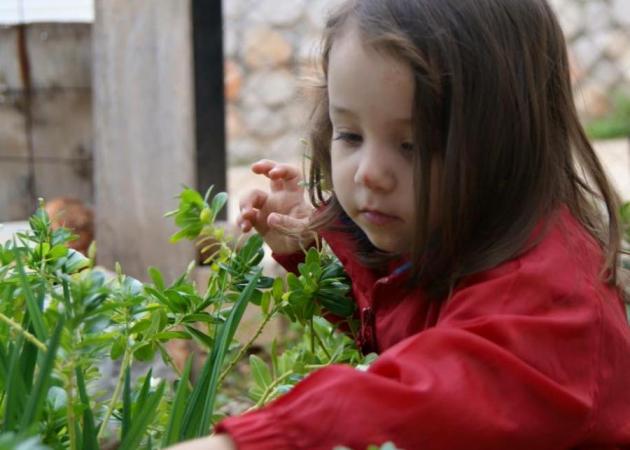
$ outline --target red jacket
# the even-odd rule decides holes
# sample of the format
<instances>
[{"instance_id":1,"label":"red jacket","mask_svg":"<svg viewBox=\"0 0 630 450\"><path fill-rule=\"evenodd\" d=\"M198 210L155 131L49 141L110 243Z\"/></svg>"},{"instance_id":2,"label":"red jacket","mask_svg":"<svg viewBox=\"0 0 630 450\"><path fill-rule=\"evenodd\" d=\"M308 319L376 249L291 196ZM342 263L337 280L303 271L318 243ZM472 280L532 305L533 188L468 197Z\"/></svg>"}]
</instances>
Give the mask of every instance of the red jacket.
<instances>
[{"instance_id":1,"label":"red jacket","mask_svg":"<svg viewBox=\"0 0 630 450\"><path fill-rule=\"evenodd\" d=\"M546 237L532 250L493 269L469 277L442 306L428 302L420 290L405 294L401 287L402 274L379 278L356 262L349 240L341 233L328 233L324 235L352 279L354 296L363 316L365 341L370 341L382 353L366 373L338 364L317 371L295 386L293 390L258 411L224 420L215 430L230 433L240 450L320 449L331 450L338 444L361 450L370 445L391 441L404 450L507 449L513 450L576 449L630 449L630 331L619 293L598 280L602 260L600 248L565 208L561 211Z\"/></svg>"}]
</instances>

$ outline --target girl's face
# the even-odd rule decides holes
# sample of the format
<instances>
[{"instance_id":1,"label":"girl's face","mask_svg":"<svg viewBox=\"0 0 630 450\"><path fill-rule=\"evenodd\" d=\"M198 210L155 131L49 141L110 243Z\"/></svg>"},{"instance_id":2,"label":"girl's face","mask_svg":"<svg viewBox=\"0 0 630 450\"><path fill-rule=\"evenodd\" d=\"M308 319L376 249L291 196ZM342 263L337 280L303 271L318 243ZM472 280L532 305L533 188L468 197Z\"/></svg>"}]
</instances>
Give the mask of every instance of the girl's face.
<instances>
[{"instance_id":1,"label":"girl's face","mask_svg":"<svg viewBox=\"0 0 630 450\"><path fill-rule=\"evenodd\" d=\"M413 73L411 67L391 57L363 45L358 30L350 29L334 42L330 53L328 76L329 114L333 127L331 150L332 178L334 191L339 202L347 214L365 233L374 246L385 251L405 254L410 251L414 227L414 196L412 156L412 107L414 91Z\"/></svg>"}]
</instances>

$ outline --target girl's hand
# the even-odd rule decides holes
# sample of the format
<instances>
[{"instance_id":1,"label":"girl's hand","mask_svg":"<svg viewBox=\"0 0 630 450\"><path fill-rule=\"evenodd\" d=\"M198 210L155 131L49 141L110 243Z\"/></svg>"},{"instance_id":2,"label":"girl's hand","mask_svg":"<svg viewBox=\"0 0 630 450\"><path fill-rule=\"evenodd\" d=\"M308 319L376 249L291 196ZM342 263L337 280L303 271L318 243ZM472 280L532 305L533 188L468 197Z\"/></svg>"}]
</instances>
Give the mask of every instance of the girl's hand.
<instances>
[{"instance_id":1,"label":"girl's hand","mask_svg":"<svg viewBox=\"0 0 630 450\"><path fill-rule=\"evenodd\" d=\"M292 165L282 164L269 160L261 160L251 166L252 172L264 175L270 180L270 192L255 189L246 194L240 201L240 213L237 219L238 226L245 232L255 228L275 254L289 254L299 251L302 247L306 247L314 240L314 236L309 236L305 233L313 208L308 205L304 197L304 189L301 183L302 179L299 169Z\"/></svg>"},{"instance_id":2,"label":"girl's hand","mask_svg":"<svg viewBox=\"0 0 630 450\"><path fill-rule=\"evenodd\" d=\"M238 450L234 442L230 436L226 434L220 434L184 442L168 448L167 450Z\"/></svg>"}]
</instances>

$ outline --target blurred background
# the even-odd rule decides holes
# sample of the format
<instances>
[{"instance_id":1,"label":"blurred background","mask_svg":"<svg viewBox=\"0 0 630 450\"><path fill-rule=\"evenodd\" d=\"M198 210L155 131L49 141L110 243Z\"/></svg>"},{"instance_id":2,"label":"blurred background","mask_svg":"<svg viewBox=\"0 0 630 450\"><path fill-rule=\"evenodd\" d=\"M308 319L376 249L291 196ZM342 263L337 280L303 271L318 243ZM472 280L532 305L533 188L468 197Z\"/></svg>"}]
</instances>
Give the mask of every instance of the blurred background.
<instances>
[{"instance_id":1,"label":"blurred background","mask_svg":"<svg viewBox=\"0 0 630 450\"><path fill-rule=\"evenodd\" d=\"M248 173L248 164L262 157L300 163L309 109L306 79L316 73L319 38L327 11L341 0L1 0L0 5L0 224L0 241L24 225L41 196L61 210L75 212L64 220L97 237L99 263L111 268L119 260L126 273L144 279L148 265L158 266L167 274L178 275L194 256L193 246L168 244L168 237L175 229L162 214L177 207L176 196L184 184L205 191L210 184L229 192L231 200L227 220L233 220L239 193L263 182ZM630 0L552 0L569 42L578 110L601 158L623 197L630 200Z\"/></svg>"}]
</instances>

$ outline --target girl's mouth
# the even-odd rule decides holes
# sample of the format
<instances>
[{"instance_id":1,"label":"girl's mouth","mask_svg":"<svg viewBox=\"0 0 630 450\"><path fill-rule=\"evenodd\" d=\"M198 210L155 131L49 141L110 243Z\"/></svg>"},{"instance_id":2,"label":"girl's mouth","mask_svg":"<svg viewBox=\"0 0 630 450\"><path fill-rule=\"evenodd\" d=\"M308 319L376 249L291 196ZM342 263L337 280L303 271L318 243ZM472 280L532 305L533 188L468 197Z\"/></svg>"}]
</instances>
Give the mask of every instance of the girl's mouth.
<instances>
[{"instance_id":1,"label":"girl's mouth","mask_svg":"<svg viewBox=\"0 0 630 450\"><path fill-rule=\"evenodd\" d=\"M364 209L359 212L361 217L366 221L371 224L379 226L387 225L400 220L400 217L390 215L376 210L370 210Z\"/></svg>"}]
</instances>

